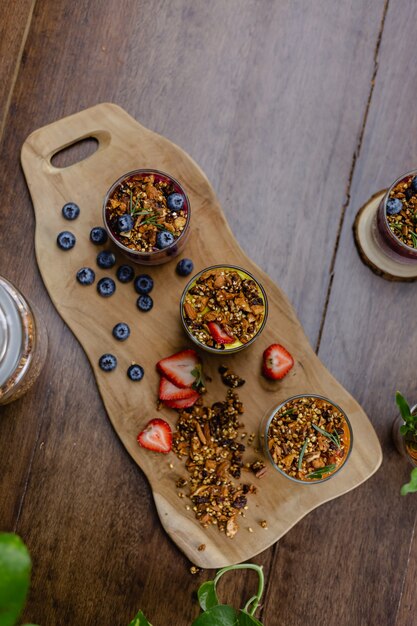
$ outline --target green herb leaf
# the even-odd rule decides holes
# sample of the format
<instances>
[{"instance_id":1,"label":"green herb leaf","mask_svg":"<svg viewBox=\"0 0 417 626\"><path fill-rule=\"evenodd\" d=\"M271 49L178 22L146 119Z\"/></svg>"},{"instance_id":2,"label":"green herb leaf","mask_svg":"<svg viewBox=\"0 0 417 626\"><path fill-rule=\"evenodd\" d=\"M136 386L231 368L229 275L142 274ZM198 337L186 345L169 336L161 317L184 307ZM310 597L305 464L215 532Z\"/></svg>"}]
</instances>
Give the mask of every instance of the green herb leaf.
<instances>
[{"instance_id":1,"label":"green herb leaf","mask_svg":"<svg viewBox=\"0 0 417 626\"><path fill-rule=\"evenodd\" d=\"M13 626L16 622L23 608L30 582L31 561L27 548L21 539L17 535L10 533L0 533L0 626Z\"/></svg>"},{"instance_id":2,"label":"green herb leaf","mask_svg":"<svg viewBox=\"0 0 417 626\"><path fill-rule=\"evenodd\" d=\"M407 424L403 424L400 428L400 433L404 436L408 434L409 432L413 432L413 429Z\"/></svg>"},{"instance_id":3,"label":"green herb leaf","mask_svg":"<svg viewBox=\"0 0 417 626\"><path fill-rule=\"evenodd\" d=\"M309 478L321 478L326 474L331 472L336 468L336 464L331 464L329 465L318 469L307 476Z\"/></svg>"},{"instance_id":4,"label":"green herb leaf","mask_svg":"<svg viewBox=\"0 0 417 626\"><path fill-rule=\"evenodd\" d=\"M412 231L410 231L410 233L413 243L413 247L416 248L417 248L417 238L416 234Z\"/></svg>"},{"instance_id":5,"label":"green herb leaf","mask_svg":"<svg viewBox=\"0 0 417 626\"><path fill-rule=\"evenodd\" d=\"M200 615L192 624L192 626L239 626L237 614L234 608L228 605L220 605L220 604L213 607Z\"/></svg>"},{"instance_id":6,"label":"green herb leaf","mask_svg":"<svg viewBox=\"0 0 417 626\"><path fill-rule=\"evenodd\" d=\"M294 408L291 408L289 409L283 413L278 415L280 419L282 417L283 417L287 415L293 414L295 410Z\"/></svg>"},{"instance_id":7,"label":"green herb leaf","mask_svg":"<svg viewBox=\"0 0 417 626\"><path fill-rule=\"evenodd\" d=\"M216 593L214 581L211 580L206 582L201 585L198 591L198 599L202 610L205 611L219 604L218 598Z\"/></svg>"},{"instance_id":8,"label":"green herb leaf","mask_svg":"<svg viewBox=\"0 0 417 626\"><path fill-rule=\"evenodd\" d=\"M238 622L239 626L262 626L261 622L259 622L256 618L249 614L244 610L240 610L238 616Z\"/></svg>"},{"instance_id":9,"label":"green herb leaf","mask_svg":"<svg viewBox=\"0 0 417 626\"><path fill-rule=\"evenodd\" d=\"M405 484L401 487L401 495L406 495L409 493L413 493L417 492L417 467L415 467L411 472L410 478L410 482Z\"/></svg>"},{"instance_id":10,"label":"green herb leaf","mask_svg":"<svg viewBox=\"0 0 417 626\"><path fill-rule=\"evenodd\" d=\"M340 448L340 441L338 437L337 440L334 434L335 433L331 433L323 429L316 425L317 424L312 423L312 427L317 431L319 432L328 438L339 448Z\"/></svg>"},{"instance_id":11,"label":"green herb leaf","mask_svg":"<svg viewBox=\"0 0 417 626\"><path fill-rule=\"evenodd\" d=\"M201 363L198 363L192 371L191 369L191 375L195 377L195 381L192 386L193 388L199 390L197 389L201 386L205 386L205 382L203 374L202 367Z\"/></svg>"},{"instance_id":12,"label":"green herb leaf","mask_svg":"<svg viewBox=\"0 0 417 626\"><path fill-rule=\"evenodd\" d=\"M301 470L302 468L302 463L306 448L307 448L308 442L309 441L308 437L307 437L304 443L299 456L298 466L298 470Z\"/></svg>"},{"instance_id":13,"label":"green herb leaf","mask_svg":"<svg viewBox=\"0 0 417 626\"><path fill-rule=\"evenodd\" d=\"M412 417L409 405L405 398L404 397L401 393L397 391L396 394L396 403L400 411L401 416L405 422L408 422Z\"/></svg>"}]
</instances>

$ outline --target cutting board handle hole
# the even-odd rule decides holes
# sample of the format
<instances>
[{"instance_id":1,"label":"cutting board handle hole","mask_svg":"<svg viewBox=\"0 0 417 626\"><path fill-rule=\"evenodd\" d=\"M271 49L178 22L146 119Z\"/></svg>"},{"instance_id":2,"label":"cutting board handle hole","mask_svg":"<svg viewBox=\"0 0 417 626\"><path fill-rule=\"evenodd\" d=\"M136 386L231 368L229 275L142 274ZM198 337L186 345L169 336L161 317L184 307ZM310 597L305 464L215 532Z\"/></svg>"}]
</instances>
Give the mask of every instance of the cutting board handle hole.
<instances>
[{"instance_id":1,"label":"cutting board handle hole","mask_svg":"<svg viewBox=\"0 0 417 626\"><path fill-rule=\"evenodd\" d=\"M87 137L82 139L81 139L74 142L62 149L54 153L51 158L51 164L56 168L65 168L84 160L94 154L97 150L99 146L99 141L94 137Z\"/></svg>"}]
</instances>

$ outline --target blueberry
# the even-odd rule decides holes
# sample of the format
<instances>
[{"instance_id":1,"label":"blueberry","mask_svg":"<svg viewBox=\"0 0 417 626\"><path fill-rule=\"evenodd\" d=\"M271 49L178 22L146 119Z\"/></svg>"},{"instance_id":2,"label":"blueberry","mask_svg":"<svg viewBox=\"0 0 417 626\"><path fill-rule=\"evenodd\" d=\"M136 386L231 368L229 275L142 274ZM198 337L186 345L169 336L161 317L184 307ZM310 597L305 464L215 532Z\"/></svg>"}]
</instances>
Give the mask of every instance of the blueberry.
<instances>
[{"instance_id":1,"label":"blueberry","mask_svg":"<svg viewBox=\"0 0 417 626\"><path fill-rule=\"evenodd\" d=\"M116 275L119 281L123 283L127 283L134 279L134 270L132 266L128 265L121 265L117 270Z\"/></svg>"},{"instance_id":2,"label":"blueberry","mask_svg":"<svg viewBox=\"0 0 417 626\"><path fill-rule=\"evenodd\" d=\"M90 232L90 240L93 244L97 245L101 245L106 243L108 239L108 236L106 230L102 227L94 227Z\"/></svg>"},{"instance_id":3,"label":"blueberry","mask_svg":"<svg viewBox=\"0 0 417 626\"><path fill-rule=\"evenodd\" d=\"M183 276L188 276L193 270L194 266L192 260L186 258L179 261L176 267L176 271L178 275Z\"/></svg>"},{"instance_id":4,"label":"blueberry","mask_svg":"<svg viewBox=\"0 0 417 626\"><path fill-rule=\"evenodd\" d=\"M171 193L167 198L167 204L168 208L172 211L178 211L182 209L184 205L184 196L178 193Z\"/></svg>"},{"instance_id":5,"label":"blueberry","mask_svg":"<svg viewBox=\"0 0 417 626\"><path fill-rule=\"evenodd\" d=\"M80 209L78 205L74 203L70 202L65 204L62 208L62 213L64 218L68 220L74 220L78 217L80 213Z\"/></svg>"},{"instance_id":6,"label":"blueberry","mask_svg":"<svg viewBox=\"0 0 417 626\"><path fill-rule=\"evenodd\" d=\"M135 381L141 381L144 375L144 371L143 367L137 364L133 364L127 369L127 374L130 380Z\"/></svg>"},{"instance_id":7,"label":"blueberry","mask_svg":"<svg viewBox=\"0 0 417 626\"><path fill-rule=\"evenodd\" d=\"M100 279L97 284L97 290L99 294L103 297L110 297L114 293L116 288L115 283L112 279L108 277L103 277L105 278Z\"/></svg>"},{"instance_id":8,"label":"blueberry","mask_svg":"<svg viewBox=\"0 0 417 626\"><path fill-rule=\"evenodd\" d=\"M417 193L417 175L416 177L415 175L411 181L410 186L413 192L416 193Z\"/></svg>"},{"instance_id":9,"label":"blueberry","mask_svg":"<svg viewBox=\"0 0 417 626\"><path fill-rule=\"evenodd\" d=\"M130 330L129 326L125 323L122 322L115 325L112 331L113 337L120 341L125 341L130 335Z\"/></svg>"},{"instance_id":10,"label":"blueberry","mask_svg":"<svg viewBox=\"0 0 417 626\"><path fill-rule=\"evenodd\" d=\"M133 219L131 215L125 214L123 215L118 217L117 222L118 231L121 233L130 231L133 227Z\"/></svg>"},{"instance_id":11,"label":"blueberry","mask_svg":"<svg viewBox=\"0 0 417 626\"><path fill-rule=\"evenodd\" d=\"M175 237L174 236L170 231L167 231L163 230L157 234L156 243L157 248L162 249L163 249L169 246L175 241Z\"/></svg>"},{"instance_id":12,"label":"blueberry","mask_svg":"<svg viewBox=\"0 0 417 626\"><path fill-rule=\"evenodd\" d=\"M415 194L415 193L411 187L410 185L405 191L405 195L406 201L409 201Z\"/></svg>"},{"instance_id":13,"label":"blueberry","mask_svg":"<svg viewBox=\"0 0 417 626\"><path fill-rule=\"evenodd\" d=\"M112 371L116 368L117 364L117 358L113 355L108 353L102 355L99 360L99 366L103 371L108 372Z\"/></svg>"},{"instance_id":14,"label":"blueberry","mask_svg":"<svg viewBox=\"0 0 417 626\"><path fill-rule=\"evenodd\" d=\"M97 261L98 266L103 269L109 269L113 267L116 261L115 254L114 256L113 252L106 250L104 250L99 252L96 259Z\"/></svg>"},{"instance_id":15,"label":"blueberry","mask_svg":"<svg viewBox=\"0 0 417 626\"><path fill-rule=\"evenodd\" d=\"M401 200L397 198L390 198L386 203L386 213L389 215L393 215L397 214L402 210L403 206Z\"/></svg>"},{"instance_id":16,"label":"blueberry","mask_svg":"<svg viewBox=\"0 0 417 626\"><path fill-rule=\"evenodd\" d=\"M151 310L153 306L153 302L152 298L148 295L141 295L137 300L137 306L141 311L146 312L150 311Z\"/></svg>"},{"instance_id":17,"label":"blueberry","mask_svg":"<svg viewBox=\"0 0 417 626\"><path fill-rule=\"evenodd\" d=\"M87 267L83 267L77 272L76 277L79 283L83 285L90 285L94 283L95 277L95 273L91 268Z\"/></svg>"},{"instance_id":18,"label":"blueberry","mask_svg":"<svg viewBox=\"0 0 417 626\"><path fill-rule=\"evenodd\" d=\"M76 241L76 237L70 232L68 231L64 231L60 233L59 233L57 237L57 244L61 249L66 251L72 249L75 245Z\"/></svg>"},{"instance_id":19,"label":"blueberry","mask_svg":"<svg viewBox=\"0 0 417 626\"><path fill-rule=\"evenodd\" d=\"M150 293L153 288L154 284L152 277L146 274L136 276L134 283L134 287L137 293L144 295Z\"/></svg>"}]
</instances>

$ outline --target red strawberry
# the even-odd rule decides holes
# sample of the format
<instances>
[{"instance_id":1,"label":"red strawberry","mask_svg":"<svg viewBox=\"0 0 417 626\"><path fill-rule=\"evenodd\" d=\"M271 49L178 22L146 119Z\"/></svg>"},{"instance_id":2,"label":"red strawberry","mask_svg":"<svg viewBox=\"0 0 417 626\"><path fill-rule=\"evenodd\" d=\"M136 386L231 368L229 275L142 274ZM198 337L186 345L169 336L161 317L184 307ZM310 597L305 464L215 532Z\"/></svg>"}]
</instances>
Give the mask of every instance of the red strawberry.
<instances>
[{"instance_id":1,"label":"red strawberry","mask_svg":"<svg viewBox=\"0 0 417 626\"><path fill-rule=\"evenodd\" d=\"M283 378L292 368L294 364L293 356L282 346L278 344L272 344L263 352L263 366L262 371L264 376L273 380L278 380Z\"/></svg>"},{"instance_id":2,"label":"red strawberry","mask_svg":"<svg viewBox=\"0 0 417 626\"><path fill-rule=\"evenodd\" d=\"M149 450L166 454L172 449L172 432L168 423L162 419L156 418L150 421L142 432L138 433L137 440L139 445Z\"/></svg>"},{"instance_id":3,"label":"red strawberry","mask_svg":"<svg viewBox=\"0 0 417 626\"><path fill-rule=\"evenodd\" d=\"M169 357L163 359L158 362L156 366L159 372L172 383L178 387L183 388L191 387L196 380L196 375L192 373L200 362L197 354L193 349L188 349L179 352Z\"/></svg>"},{"instance_id":4,"label":"red strawberry","mask_svg":"<svg viewBox=\"0 0 417 626\"><path fill-rule=\"evenodd\" d=\"M208 326L210 333L217 344L227 344L235 342L235 338L226 333L226 332L218 323L214 322L208 322L207 326Z\"/></svg>"},{"instance_id":5,"label":"red strawberry","mask_svg":"<svg viewBox=\"0 0 417 626\"><path fill-rule=\"evenodd\" d=\"M159 393L159 399L163 401L168 400L180 400L188 398L194 397L196 392L190 388L180 388L171 383L169 380L162 376L160 380Z\"/></svg>"},{"instance_id":6,"label":"red strawberry","mask_svg":"<svg viewBox=\"0 0 417 626\"><path fill-rule=\"evenodd\" d=\"M188 408L194 405L199 396L198 392L195 392L194 395L189 398L185 398L180 400L165 400L164 403L167 407L171 408L176 409Z\"/></svg>"}]
</instances>

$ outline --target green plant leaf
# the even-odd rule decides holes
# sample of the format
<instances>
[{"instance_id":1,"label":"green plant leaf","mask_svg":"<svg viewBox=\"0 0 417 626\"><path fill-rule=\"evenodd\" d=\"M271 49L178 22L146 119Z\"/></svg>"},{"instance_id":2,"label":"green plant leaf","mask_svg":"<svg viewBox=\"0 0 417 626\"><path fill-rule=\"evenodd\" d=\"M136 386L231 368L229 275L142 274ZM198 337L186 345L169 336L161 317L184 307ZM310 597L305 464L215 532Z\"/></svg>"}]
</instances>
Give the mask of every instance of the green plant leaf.
<instances>
[{"instance_id":1,"label":"green plant leaf","mask_svg":"<svg viewBox=\"0 0 417 626\"><path fill-rule=\"evenodd\" d=\"M146 618L141 610L140 610L134 618L130 623L129 626L152 626L148 620Z\"/></svg>"},{"instance_id":2,"label":"green plant leaf","mask_svg":"<svg viewBox=\"0 0 417 626\"><path fill-rule=\"evenodd\" d=\"M192 624L192 626L238 626L239 624L237 614L234 608L228 605L224 605L218 604L200 615Z\"/></svg>"},{"instance_id":3,"label":"green plant leaf","mask_svg":"<svg viewBox=\"0 0 417 626\"><path fill-rule=\"evenodd\" d=\"M401 416L405 422L409 421L412 417L409 405L405 398L404 397L401 393L397 391L396 394L396 403L400 411Z\"/></svg>"},{"instance_id":4,"label":"green plant leaf","mask_svg":"<svg viewBox=\"0 0 417 626\"><path fill-rule=\"evenodd\" d=\"M219 604L218 598L216 593L214 581L211 580L206 582L201 585L198 591L198 599L202 610L205 611Z\"/></svg>"},{"instance_id":5,"label":"green plant leaf","mask_svg":"<svg viewBox=\"0 0 417 626\"><path fill-rule=\"evenodd\" d=\"M400 433L404 436L408 434L412 430L407 424L403 424L400 428Z\"/></svg>"},{"instance_id":6,"label":"green plant leaf","mask_svg":"<svg viewBox=\"0 0 417 626\"><path fill-rule=\"evenodd\" d=\"M417 492L417 467L411 471L410 480L410 482L405 484L401 487L401 495L406 495L409 493L413 493Z\"/></svg>"},{"instance_id":7,"label":"green plant leaf","mask_svg":"<svg viewBox=\"0 0 417 626\"><path fill-rule=\"evenodd\" d=\"M239 626L262 626L261 622L259 622L256 618L249 614L244 610L241 610L238 615L238 622Z\"/></svg>"},{"instance_id":8,"label":"green plant leaf","mask_svg":"<svg viewBox=\"0 0 417 626\"><path fill-rule=\"evenodd\" d=\"M0 626L13 626L16 622L23 608L30 582L31 561L27 548L21 539L17 535L10 533L0 533Z\"/></svg>"}]
</instances>

